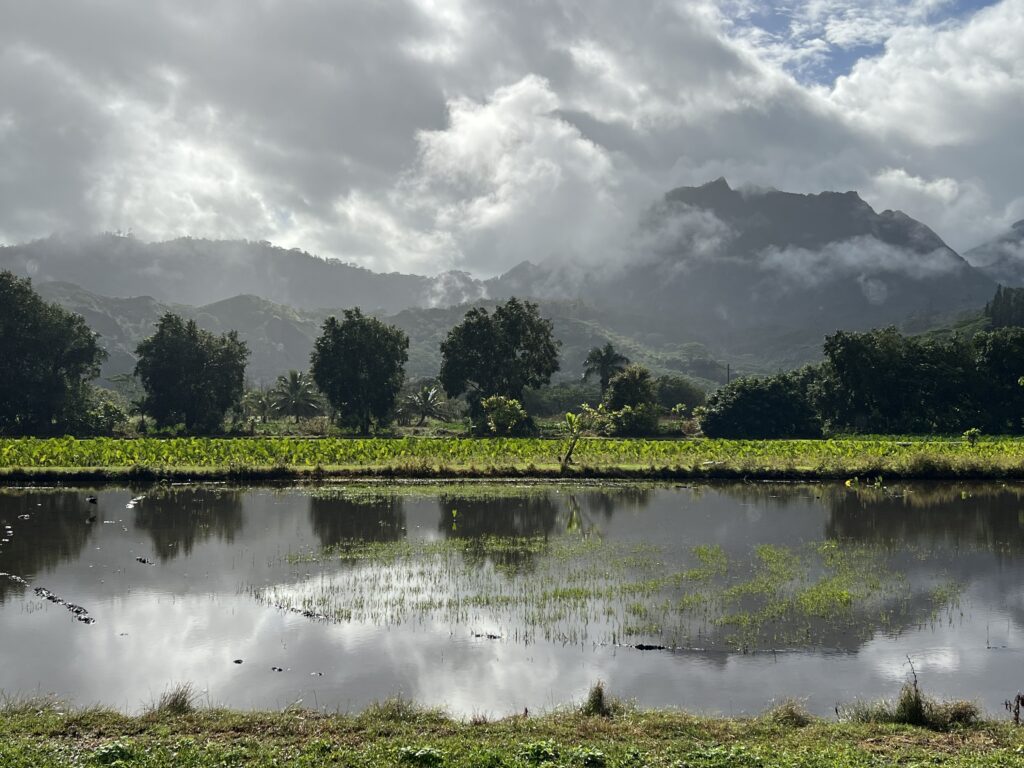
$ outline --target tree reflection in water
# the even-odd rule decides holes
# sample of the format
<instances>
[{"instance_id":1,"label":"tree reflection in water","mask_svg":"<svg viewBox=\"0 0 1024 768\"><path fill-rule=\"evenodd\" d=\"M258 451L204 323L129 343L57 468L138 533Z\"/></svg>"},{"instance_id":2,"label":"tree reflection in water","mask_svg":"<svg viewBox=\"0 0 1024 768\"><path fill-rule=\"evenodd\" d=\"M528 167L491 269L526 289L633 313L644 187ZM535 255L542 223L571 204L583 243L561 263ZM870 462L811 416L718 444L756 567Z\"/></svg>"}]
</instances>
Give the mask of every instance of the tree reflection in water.
<instances>
[{"instance_id":1,"label":"tree reflection in water","mask_svg":"<svg viewBox=\"0 0 1024 768\"><path fill-rule=\"evenodd\" d=\"M0 572L7 572L31 581L37 575L54 570L59 564L79 557L95 527L86 521L95 509L86 503L84 493L42 491L13 490L4 492L0 526L11 526L12 536L0 536L10 540L0 544ZM5 578L0 578L0 605L6 600L9 594L21 594L25 588L21 583Z\"/></svg>"},{"instance_id":2,"label":"tree reflection in water","mask_svg":"<svg viewBox=\"0 0 1024 768\"><path fill-rule=\"evenodd\" d=\"M195 488L154 487L146 491L143 499L135 505L133 513L136 528L145 531L151 538L156 556L163 562L191 553L194 546L213 537L222 542L231 543L243 525L242 491L235 489L193 487Z\"/></svg>"},{"instance_id":3,"label":"tree reflection in water","mask_svg":"<svg viewBox=\"0 0 1024 768\"><path fill-rule=\"evenodd\" d=\"M405 536L406 518L402 497L396 494L372 495L363 498L349 498L334 495L326 496L315 495L310 498L309 515L311 526L322 547L327 548L346 541L388 542L397 541Z\"/></svg>"}]
</instances>

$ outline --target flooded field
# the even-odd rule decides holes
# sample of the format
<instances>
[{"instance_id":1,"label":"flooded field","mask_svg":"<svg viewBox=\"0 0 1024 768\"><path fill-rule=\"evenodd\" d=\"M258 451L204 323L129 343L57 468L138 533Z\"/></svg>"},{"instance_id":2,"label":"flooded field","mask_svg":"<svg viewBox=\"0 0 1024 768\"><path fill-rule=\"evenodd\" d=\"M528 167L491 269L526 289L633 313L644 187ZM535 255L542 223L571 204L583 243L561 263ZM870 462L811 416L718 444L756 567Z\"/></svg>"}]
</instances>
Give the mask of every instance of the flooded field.
<instances>
[{"instance_id":1,"label":"flooded field","mask_svg":"<svg viewBox=\"0 0 1024 768\"><path fill-rule=\"evenodd\" d=\"M976 699L994 715L1024 682L1024 486L995 484L825 485L466 485L334 485L287 488L165 486L0 490L0 689L9 694L58 693L81 705L99 703L138 712L174 683L188 681L204 692L202 702L248 709L300 705L347 712L397 693L460 714L538 711L577 701L600 678L612 692L647 706L675 706L706 713L755 713L785 697L801 698L814 713L830 714L837 704L895 694L913 666L928 693Z\"/></svg>"}]
</instances>

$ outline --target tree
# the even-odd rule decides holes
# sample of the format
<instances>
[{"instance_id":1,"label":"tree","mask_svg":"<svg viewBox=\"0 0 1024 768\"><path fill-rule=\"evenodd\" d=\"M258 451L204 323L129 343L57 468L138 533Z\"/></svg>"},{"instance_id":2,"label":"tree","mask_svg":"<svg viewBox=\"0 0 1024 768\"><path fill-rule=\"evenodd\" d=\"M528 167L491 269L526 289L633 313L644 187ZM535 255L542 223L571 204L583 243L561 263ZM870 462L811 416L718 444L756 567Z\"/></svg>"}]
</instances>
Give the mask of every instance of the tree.
<instances>
[{"instance_id":1,"label":"tree","mask_svg":"<svg viewBox=\"0 0 1024 768\"><path fill-rule=\"evenodd\" d=\"M274 413L273 403L269 392L262 389L254 389L247 392L244 397L242 402L243 408L247 416L259 419L260 423L266 424Z\"/></svg>"},{"instance_id":2,"label":"tree","mask_svg":"<svg viewBox=\"0 0 1024 768\"><path fill-rule=\"evenodd\" d=\"M158 320L155 334L141 342L137 348L138 361L134 370L145 391L141 409L153 418L159 428L182 424L187 431L207 433L220 431L226 412L240 406L244 390L244 373L249 350L234 331L219 336L198 328L194 320L185 321L182 317L173 313L167 313Z\"/></svg>"},{"instance_id":3,"label":"tree","mask_svg":"<svg viewBox=\"0 0 1024 768\"><path fill-rule=\"evenodd\" d=\"M616 351L611 343L607 342L603 347L592 347L584 361L584 369L583 380L587 379L592 375L597 375L600 383L601 394L604 395L607 390L611 378L623 370L631 362L628 358Z\"/></svg>"},{"instance_id":4,"label":"tree","mask_svg":"<svg viewBox=\"0 0 1024 768\"><path fill-rule=\"evenodd\" d=\"M300 418L310 418L320 412L321 405L314 383L308 375L295 370L290 370L287 375L279 376L274 387L269 394L271 405L275 413L285 416L292 416L297 423Z\"/></svg>"},{"instance_id":5,"label":"tree","mask_svg":"<svg viewBox=\"0 0 1024 768\"><path fill-rule=\"evenodd\" d=\"M423 426L428 418L439 418L442 414L443 401L441 392L437 386L423 386L405 398L405 406L407 411L420 417L416 426Z\"/></svg>"},{"instance_id":6,"label":"tree","mask_svg":"<svg viewBox=\"0 0 1024 768\"><path fill-rule=\"evenodd\" d=\"M362 435L369 434L373 425L384 426L390 418L404 381L404 366L408 358L409 337L400 329L386 324L375 318L364 316L359 309L345 310L342 322L332 315L324 323L322 333L315 343L311 358L311 370L314 381L343 421L356 427Z\"/></svg>"},{"instance_id":7,"label":"tree","mask_svg":"<svg viewBox=\"0 0 1024 768\"><path fill-rule=\"evenodd\" d=\"M481 406L486 416L487 424L491 433L500 436L513 436L531 427L527 414L518 400L499 395L484 398L481 402Z\"/></svg>"},{"instance_id":8,"label":"tree","mask_svg":"<svg viewBox=\"0 0 1024 768\"><path fill-rule=\"evenodd\" d=\"M67 429L78 411L87 407L91 392L88 382L99 374L99 367L107 355L82 317L46 302L32 289L30 280L18 278L8 271L0 271L0 358L3 362L3 374L0 378L0 433L19 434L49 434Z\"/></svg>"},{"instance_id":9,"label":"tree","mask_svg":"<svg viewBox=\"0 0 1024 768\"><path fill-rule=\"evenodd\" d=\"M695 408L705 403L706 397L704 390L691 380L683 376L666 375L658 377L654 382L658 404L666 410L671 410L676 406L682 404L689 413Z\"/></svg>"},{"instance_id":10,"label":"tree","mask_svg":"<svg viewBox=\"0 0 1024 768\"><path fill-rule=\"evenodd\" d=\"M707 437L741 439L811 438L821 437L821 423L809 399L807 373L798 372L763 378L744 377L710 394L706 404L697 411L703 431Z\"/></svg>"},{"instance_id":11,"label":"tree","mask_svg":"<svg viewBox=\"0 0 1024 768\"><path fill-rule=\"evenodd\" d=\"M522 402L524 387L536 388L548 383L552 375L559 369L558 352L561 343L554 339L551 321L540 317L537 305L513 297L490 313L484 308L475 308L467 312L463 321L452 329L441 345L442 360L440 381L449 398L465 393L469 395L471 413L479 423L481 415L479 404L482 399L497 395Z\"/></svg>"},{"instance_id":12,"label":"tree","mask_svg":"<svg viewBox=\"0 0 1024 768\"><path fill-rule=\"evenodd\" d=\"M658 408L655 382L647 368L636 364L630 364L610 379L604 401L612 433L619 435L641 435L656 432L658 424Z\"/></svg>"}]
</instances>

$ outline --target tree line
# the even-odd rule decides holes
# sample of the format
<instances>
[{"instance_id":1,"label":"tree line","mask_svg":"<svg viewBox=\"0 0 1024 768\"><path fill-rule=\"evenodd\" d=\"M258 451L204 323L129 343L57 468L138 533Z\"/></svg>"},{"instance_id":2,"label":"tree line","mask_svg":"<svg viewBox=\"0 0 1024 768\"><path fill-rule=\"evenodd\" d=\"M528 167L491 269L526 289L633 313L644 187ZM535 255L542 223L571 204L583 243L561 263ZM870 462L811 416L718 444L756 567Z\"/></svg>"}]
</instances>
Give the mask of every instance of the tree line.
<instances>
[{"instance_id":1,"label":"tree line","mask_svg":"<svg viewBox=\"0 0 1024 768\"><path fill-rule=\"evenodd\" d=\"M245 370L250 351L235 331L217 335L172 312L159 317L153 334L138 344L133 375L118 381L135 390L131 405L143 428L165 433L211 434L222 431L226 417L246 409L264 422L275 416L298 419L324 415L330 422L364 435L386 428L400 411L419 415L419 423L444 414L445 397L462 402L475 432L508 435L532 434L537 428L523 406L524 394L546 386L559 368L559 344L550 321L540 316L537 304L513 298L493 309L472 308L441 343L442 362L437 386L422 386L401 400L410 340L404 331L353 308L326 320L313 346L308 373L293 371L280 377L272 389L245 391ZM0 384L0 434L110 434L118 410L110 392L91 385L106 354L81 317L40 299L27 280L6 272L0 274L0 354L13 365ZM618 432L636 434L656 429L659 397L686 401L691 407L703 401L703 391L679 376L654 379L608 345L594 349L586 360L584 379L597 378L602 397L610 398L610 411L630 409Z\"/></svg>"},{"instance_id":2,"label":"tree line","mask_svg":"<svg viewBox=\"0 0 1024 768\"><path fill-rule=\"evenodd\" d=\"M947 340L904 336L894 328L860 332L838 332L825 338L823 363L770 377L740 379L712 394L698 414L704 434L711 437L736 438L812 438L841 433L907 434L953 434L976 429L992 434L1021 434L1024 430L1024 328L1010 327L977 333L969 339L956 335Z\"/></svg>"},{"instance_id":3,"label":"tree line","mask_svg":"<svg viewBox=\"0 0 1024 768\"><path fill-rule=\"evenodd\" d=\"M290 371L268 391L245 391L245 369L250 350L234 331L216 335L171 312L159 318L153 335L139 343L132 384L137 390L131 404L145 430L207 434L222 432L227 416L246 410L260 419L324 417L328 422L363 435L388 428L397 415L419 424L445 415L457 401L477 434L528 435L538 431L533 416L579 412L591 432L613 435L651 435L665 429L665 421L714 438L812 438L841 433L955 433L970 429L1013 434L1024 432L1024 329L1015 326L1017 308L1024 308L1024 290L1000 288L985 311L994 330L946 339L904 336L893 328L860 333L838 332L825 339L822 363L774 376L740 378L708 396L684 376L655 376L620 353L610 342L592 349L583 364L583 381L596 381L598 392L570 384L548 387L559 366L560 343L534 303L513 298L493 309L471 308L440 344L442 362L437 383L427 383L409 392L405 378L409 339L405 332L355 308L326 319L314 344L308 372ZM6 364L0 383L0 434L110 434L124 413L110 392L91 385L106 354L81 317L41 299L27 280L0 271L0 357Z\"/></svg>"}]
</instances>

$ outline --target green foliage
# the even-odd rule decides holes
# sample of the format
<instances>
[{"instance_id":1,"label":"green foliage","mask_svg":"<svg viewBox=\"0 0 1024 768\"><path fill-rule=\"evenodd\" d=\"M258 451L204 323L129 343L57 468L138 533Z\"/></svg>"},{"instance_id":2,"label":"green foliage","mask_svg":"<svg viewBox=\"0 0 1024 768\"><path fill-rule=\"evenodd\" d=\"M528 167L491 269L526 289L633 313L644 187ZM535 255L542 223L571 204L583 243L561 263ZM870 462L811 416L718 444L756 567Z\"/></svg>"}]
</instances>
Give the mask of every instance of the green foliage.
<instances>
[{"instance_id":1,"label":"green foliage","mask_svg":"<svg viewBox=\"0 0 1024 768\"><path fill-rule=\"evenodd\" d=\"M481 405L489 429L492 434L499 436L511 436L517 434L528 426L528 416L519 401L513 398L496 395L482 399Z\"/></svg>"},{"instance_id":2,"label":"green foliage","mask_svg":"<svg viewBox=\"0 0 1024 768\"><path fill-rule=\"evenodd\" d=\"M138 345L135 372L146 392L140 407L151 416L159 427L168 427L178 424L193 432L215 432L221 429L224 417L229 410L239 407L244 390L244 374L248 350L234 331L218 336L199 328L193 320L186 321L178 315L169 312L158 320L156 333Z\"/></svg>"},{"instance_id":3,"label":"green foliage","mask_svg":"<svg viewBox=\"0 0 1024 768\"><path fill-rule=\"evenodd\" d=\"M128 413L122 399L115 392L90 385L86 385L75 411L69 415L65 426L68 433L81 437L106 436L122 433L128 426Z\"/></svg>"},{"instance_id":4,"label":"green foliage","mask_svg":"<svg viewBox=\"0 0 1024 768\"><path fill-rule=\"evenodd\" d=\"M971 428L964 431L963 437L971 447L975 446L980 438L982 433L978 428Z\"/></svg>"},{"instance_id":5,"label":"green foliage","mask_svg":"<svg viewBox=\"0 0 1024 768\"><path fill-rule=\"evenodd\" d=\"M606 392L612 377L623 371L630 361L627 357L617 352L611 343L607 342L603 347L592 347L584 361L584 370L583 379L585 380L595 374L598 378L602 395Z\"/></svg>"},{"instance_id":6,"label":"green foliage","mask_svg":"<svg viewBox=\"0 0 1024 768\"><path fill-rule=\"evenodd\" d=\"M1016 383L1024 369L1024 329L1011 328L979 333L968 341L956 335L945 341L903 336L893 328L863 333L839 332L827 338L824 347L826 361L820 368L812 396L824 425L831 431L848 431L900 433L959 433L972 426L994 434L1020 433L1024 416L1024 391Z\"/></svg>"},{"instance_id":7,"label":"green foliage","mask_svg":"<svg viewBox=\"0 0 1024 768\"><path fill-rule=\"evenodd\" d=\"M692 380L682 376L667 375L658 377L655 381L656 396L658 405L665 410L672 410L678 405L684 406L687 411L692 412L695 408L704 404L706 400L706 393Z\"/></svg>"},{"instance_id":8,"label":"green foliage","mask_svg":"<svg viewBox=\"0 0 1024 768\"><path fill-rule=\"evenodd\" d=\"M471 309L460 324L452 328L441 345L442 361L439 380L450 398L469 392L474 419L479 416L479 401L494 394L521 401L524 388L544 386L559 368L558 351L560 344L554 337L551 321L540 317L537 305L526 301L522 302L513 297L490 313L484 307Z\"/></svg>"},{"instance_id":9,"label":"green foliage","mask_svg":"<svg viewBox=\"0 0 1024 768\"><path fill-rule=\"evenodd\" d=\"M636 406L626 405L619 409L608 412L608 430L610 434L618 436L642 436L656 433L658 426L658 412L656 406L650 403L644 403Z\"/></svg>"},{"instance_id":10,"label":"green foliage","mask_svg":"<svg viewBox=\"0 0 1024 768\"><path fill-rule=\"evenodd\" d=\"M430 418L441 418L444 414L444 408L445 402L441 390L436 386L430 386L424 385L414 392L406 396L403 405L404 410L410 414L419 418L417 426L422 426Z\"/></svg>"},{"instance_id":11,"label":"green foliage","mask_svg":"<svg viewBox=\"0 0 1024 768\"><path fill-rule=\"evenodd\" d=\"M915 678L902 687L895 701L882 701L871 703L856 703L839 711L842 719L859 723L911 725L938 731L946 731L956 728L970 727L980 722L981 712L976 703L962 700L940 701L923 694Z\"/></svg>"},{"instance_id":12,"label":"green foliage","mask_svg":"<svg viewBox=\"0 0 1024 768\"><path fill-rule=\"evenodd\" d=\"M288 374L279 376L274 387L269 394L270 405L275 414L293 418L296 422L301 418L310 418L320 413L321 409L321 403L315 384L309 375L292 369Z\"/></svg>"},{"instance_id":13,"label":"green foliage","mask_svg":"<svg viewBox=\"0 0 1024 768\"><path fill-rule=\"evenodd\" d=\"M608 718L626 711L623 703L616 698L608 695L603 682L599 681L591 687L585 700L580 708L580 713L586 716L596 716Z\"/></svg>"},{"instance_id":14,"label":"green foliage","mask_svg":"<svg viewBox=\"0 0 1024 768\"><path fill-rule=\"evenodd\" d=\"M44 302L32 288L30 280L17 278L10 272L0 270L0 358L3 362L3 374L0 378L0 434L50 434L67 431L81 409L89 407L90 391L86 383L98 375L100 366L106 355L81 316L70 313L56 305Z\"/></svg>"},{"instance_id":15,"label":"green foliage","mask_svg":"<svg viewBox=\"0 0 1024 768\"><path fill-rule=\"evenodd\" d=\"M612 377L609 382L604 401L606 408L611 411L618 410L628 406L635 408L646 405L654 406L657 402L656 384L649 370L642 366L633 364L628 366Z\"/></svg>"},{"instance_id":16,"label":"green foliage","mask_svg":"<svg viewBox=\"0 0 1024 768\"><path fill-rule=\"evenodd\" d=\"M563 382L556 384L535 389L524 389L522 403L528 413L542 417L560 416L579 407L581 403L595 407L601 402L601 394L593 384L574 382Z\"/></svg>"},{"instance_id":17,"label":"green foliage","mask_svg":"<svg viewBox=\"0 0 1024 768\"><path fill-rule=\"evenodd\" d=\"M808 396L804 377L797 373L764 378L741 378L714 393L708 398L706 405L696 410L704 435L716 438L812 438L821 436L821 427Z\"/></svg>"},{"instance_id":18,"label":"green foliage","mask_svg":"<svg viewBox=\"0 0 1024 768\"><path fill-rule=\"evenodd\" d=\"M397 327L388 325L375 318L364 316L359 309L344 310L344 320L331 317L324 322L322 334L316 341L311 358L311 368L314 380L335 410L342 422L356 427L361 434L368 435L374 425L385 426L391 417L404 381L404 366L408 358L408 336Z\"/></svg>"}]
</instances>

